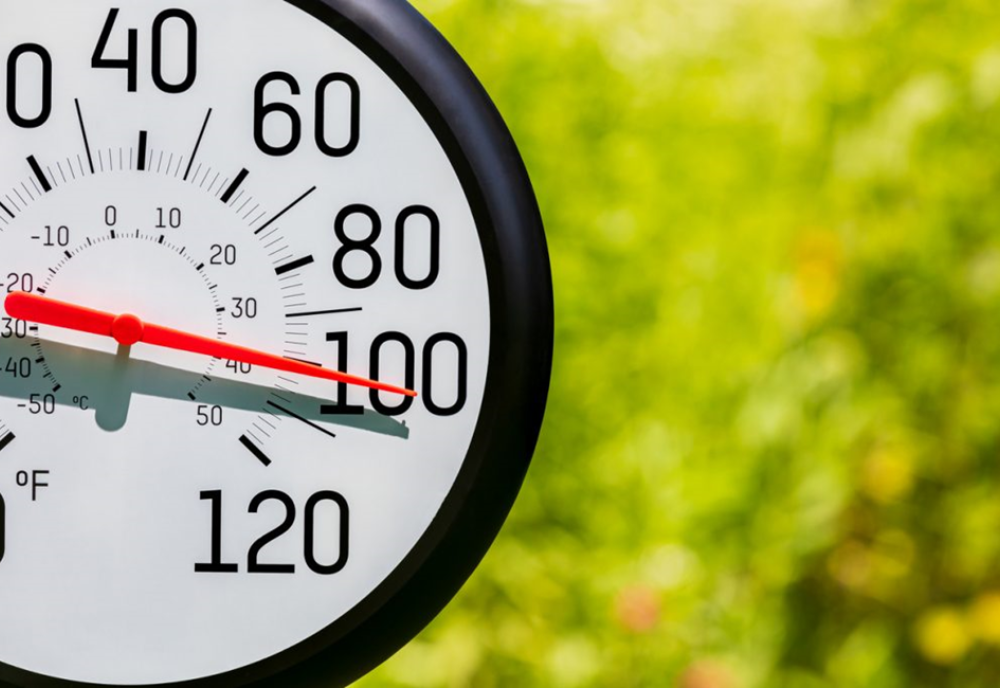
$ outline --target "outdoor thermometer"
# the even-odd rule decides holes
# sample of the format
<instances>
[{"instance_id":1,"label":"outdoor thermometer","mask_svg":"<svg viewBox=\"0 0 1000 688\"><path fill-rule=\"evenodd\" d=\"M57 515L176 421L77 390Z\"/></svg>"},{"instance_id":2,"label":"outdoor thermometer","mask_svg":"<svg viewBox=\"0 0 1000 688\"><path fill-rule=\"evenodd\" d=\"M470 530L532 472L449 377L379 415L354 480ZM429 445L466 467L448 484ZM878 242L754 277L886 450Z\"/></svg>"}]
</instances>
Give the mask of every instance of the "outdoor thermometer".
<instances>
[{"instance_id":1,"label":"outdoor thermometer","mask_svg":"<svg viewBox=\"0 0 1000 688\"><path fill-rule=\"evenodd\" d=\"M0 560L0 686L344 686L401 648L446 605L485 554L512 505L530 461L542 419L551 364L553 303L547 250L536 201L513 139L478 82L441 36L403 0L0 0Z\"/></svg>"}]
</instances>

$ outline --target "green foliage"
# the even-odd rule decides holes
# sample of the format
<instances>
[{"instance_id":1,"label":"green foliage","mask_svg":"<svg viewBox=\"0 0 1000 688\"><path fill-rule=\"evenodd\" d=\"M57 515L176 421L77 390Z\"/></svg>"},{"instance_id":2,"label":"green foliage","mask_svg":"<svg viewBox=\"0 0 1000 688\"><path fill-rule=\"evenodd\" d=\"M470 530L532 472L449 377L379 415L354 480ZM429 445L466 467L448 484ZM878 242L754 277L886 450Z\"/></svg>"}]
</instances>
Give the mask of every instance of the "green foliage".
<instances>
[{"instance_id":1,"label":"green foliage","mask_svg":"<svg viewBox=\"0 0 1000 688\"><path fill-rule=\"evenodd\" d=\"M556 368L546 427L524 492L497 544L459 597L420 638L359 685L365 688L617 688L675 686L682 688L986 688L1000 684L1000 153L1000 4L987 0L424 0L418 3L473 66L505 114L526 157L545 216L555 275L557 306Z\"/></svg>"}]
</instances>

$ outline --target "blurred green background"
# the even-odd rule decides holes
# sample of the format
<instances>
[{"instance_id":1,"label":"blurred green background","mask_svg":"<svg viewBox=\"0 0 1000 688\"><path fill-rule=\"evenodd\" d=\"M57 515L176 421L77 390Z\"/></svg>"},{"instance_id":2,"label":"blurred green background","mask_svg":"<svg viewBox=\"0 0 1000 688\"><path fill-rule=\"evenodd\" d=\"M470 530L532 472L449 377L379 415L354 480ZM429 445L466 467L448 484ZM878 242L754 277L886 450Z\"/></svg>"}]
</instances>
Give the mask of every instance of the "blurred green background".
<instances>
[{"instance_id":1,"label":"blurred green background","mask_svg":"<svg viewBox=\"0 0 1000 688\"><path fill-rule=\"evenodd\" d=\"M507 118L522 148L542 205L553 261L557 303L556 366L546 425L525 490L493 551L457 599L421 637L360 684L363 688L653 687L710 688L994 687L1000 684L1000 4L993 0L419 0L418 4L475 68Z\"/></svg>"}]
</instances>

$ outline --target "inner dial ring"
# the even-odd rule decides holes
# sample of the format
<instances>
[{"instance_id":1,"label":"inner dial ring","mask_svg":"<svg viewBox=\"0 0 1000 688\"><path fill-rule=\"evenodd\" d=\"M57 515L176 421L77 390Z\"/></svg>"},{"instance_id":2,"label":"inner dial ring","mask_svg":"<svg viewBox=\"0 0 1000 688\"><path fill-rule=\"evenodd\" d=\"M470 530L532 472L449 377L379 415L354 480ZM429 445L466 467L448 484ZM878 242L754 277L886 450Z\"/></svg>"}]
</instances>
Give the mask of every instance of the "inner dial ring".
<instances>
[{"instance_id":1,"label":"inner dial ring","mask_svg":"<svg viewBox=\"0 0 1000 688\"><path fill-rule=\"evenodd\" d=\"M41 295L111 313L136 315L145 321L251 346L297 359L308 358L308 323L284 317L305 304L301 288L300 269L278 223L272 223L262 235L253 232L272 217L266 205L253 196L244 174L231 179L207 164L198 164L186 180L180 175L183 157L149 149L145 174L130 174L138 169L135 151L95 151L100 170L89 176L69 158L55 167L46 178L52 190L40 195L22 194L29 202L17 205L20 213L4 234L19 245L17 266ZM96 411L97 424L106 431L120 431L126 424L132 393L148 394L210 405L220 404L261 413L247 424L247 437L264 445L274 423L268 395L283 387L281 377L265 369L234 368L230 363L141 345L121 351L113 340L44 326L29 328L31 347L23 352L37 363L46 393L50 390L60 405ZM30 178L22 186L30 190Z\"/></svg>"},{"instance_id":2,"label":"inner dial ring","mask_svg":"<svg viewBox=\"0 0 1000 688\"><path fill-rule=\"evenodd\" d=\"M72 250L66 250L60 261L50 268L39 293L60 300L72 302L82 293L115 293L115 284L124 282L117 272L123 261L116 259L115 253L125 256L134 264L142 265L151 261L184 261L189 269L181 270L166 269L172 277L171 285L153 285L136 299L145 317L155 320L155 301L164 298L178 300L176 276L187 275L190 283L183 297L200 324L199 331L209 333L208 324L214 320L216 337L221 340L225 338L224 319L225 310L218 294L219 288L204 271L204 266L187 253L186 249L167 240L163 234L145 234L138 230L123 234L110 229L106 235L92 239ZM33 346L41 356L36 361L45 372L45 378L52 382L54 392L59 392L65 387L77 395L88 392L76 385L63 378L54 363L67 354L65 347L54 344L62 339L57 329L43 326L33 330ZM218 361L212 358L202 367L203 375L188 391L188 397L197 398L197 393L208 383ZM119 347L117 355L128 359L133 353ZM201 297L196 294L203 286ZM151 270L156 274L165 270Z\"/></svg>"}]
</instances>

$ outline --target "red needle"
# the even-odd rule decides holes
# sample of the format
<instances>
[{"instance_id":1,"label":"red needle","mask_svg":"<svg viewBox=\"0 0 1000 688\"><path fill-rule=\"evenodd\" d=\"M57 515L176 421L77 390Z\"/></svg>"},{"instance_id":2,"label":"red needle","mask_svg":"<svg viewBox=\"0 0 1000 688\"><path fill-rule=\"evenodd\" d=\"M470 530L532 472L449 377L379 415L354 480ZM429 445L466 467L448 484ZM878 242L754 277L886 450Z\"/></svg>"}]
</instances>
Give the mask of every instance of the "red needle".
<instances>
[{"instance_id":1,"label":"red needle","mask_svg":"<svg viewBox=\"0 0 1000 688\"><path fill-rule=\"evenodd\" d=\"M8 315L19 320L113 338L124 347L140 343L198 354L326 380L362 386L373 389L413 397L417 396L416 392L376 381L307 364L248 348L144 322L134 315L115 315L33 294L17 292L7 295L5 308Z\"/></svg>"}]
</instances>

